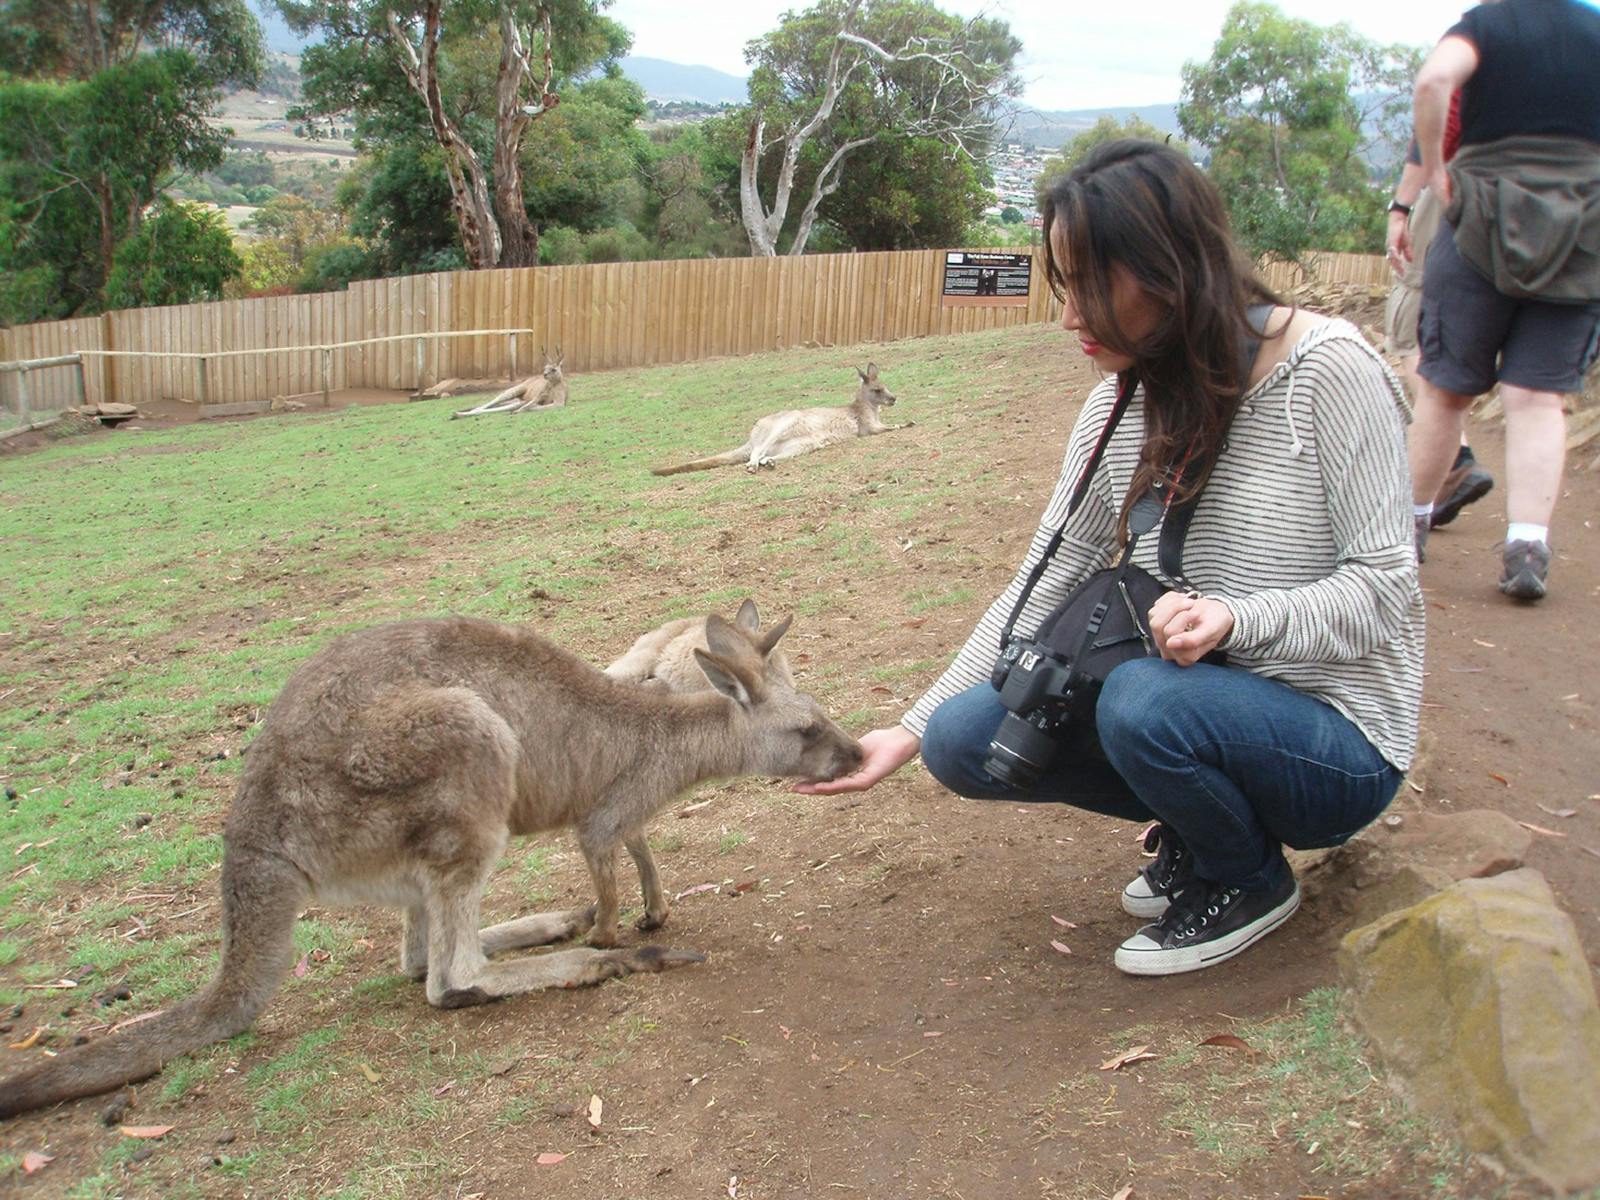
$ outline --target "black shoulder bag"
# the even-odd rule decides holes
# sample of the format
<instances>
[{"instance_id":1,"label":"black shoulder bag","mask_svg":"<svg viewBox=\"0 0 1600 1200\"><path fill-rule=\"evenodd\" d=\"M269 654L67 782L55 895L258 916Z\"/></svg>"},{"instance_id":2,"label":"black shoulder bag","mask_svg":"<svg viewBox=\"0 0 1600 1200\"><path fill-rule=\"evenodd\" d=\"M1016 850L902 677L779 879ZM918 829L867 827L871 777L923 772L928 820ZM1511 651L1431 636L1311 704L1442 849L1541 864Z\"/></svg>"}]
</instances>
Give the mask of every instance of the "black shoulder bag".
<instances>
[{"instance_id":1,"label":"black shoulder bag","mask_svg":"<svg viewBox=\"0 0 1600 1200\"><path fill-rule=\"evenodd\" d=\"M1136 389L1131 379L1121 388L1097 443L1069 499L1066 517L1030 574L1007 619L991 679L1007 712L992 742L985 769L999 781L1026 788L1035 782L1057 749L1060 729L1069 723L1092 727L1100 691L1111 670L1129 660L1158 655L1146 616L1158 599L1172 588L1130 561L1138 539L1162 522L1158 554L1159 566L1178 590L1192 590L1182 571L1183 544L1201 493L1193 492L1182 504L1172 505L1168 481L1157 479L1151 492L1135 501L1128 515L1129 537L1116 565L1091 574L1042 620L1032 639L1013 637L1014 626L1047 565L1063 540L1068 522L1085 497L1093 474ZM1259 331L1271 306L1254 306L1249 311L1251 329ZM1260 345L1254 336L1245 344L1247 377ZM1226 662L1223 651L1214 651L1201 661Z\"/></svg>"}]
</instances>

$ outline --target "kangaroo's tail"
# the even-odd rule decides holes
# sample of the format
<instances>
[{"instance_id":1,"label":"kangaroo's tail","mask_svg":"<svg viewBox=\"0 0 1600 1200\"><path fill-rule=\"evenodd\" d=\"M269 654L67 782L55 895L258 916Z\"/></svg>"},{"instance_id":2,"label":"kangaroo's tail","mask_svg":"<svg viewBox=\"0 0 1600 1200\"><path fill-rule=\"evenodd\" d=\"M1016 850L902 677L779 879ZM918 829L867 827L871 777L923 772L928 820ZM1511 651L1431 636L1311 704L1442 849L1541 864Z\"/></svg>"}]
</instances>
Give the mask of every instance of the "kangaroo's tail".
<instances>
[{"instance_id":1,"label":"kangaroo's tail","mask_svg":"<svg viewBox=\"0 0 1600 1200\"><path fill-rule=\"evenodd\" d=\"M0 1120L69 1099L97 1094L151 1076L174 1057L244 1031L267 1003L293 962L292 927L309 891L304 875L275 854L234 854L231 847L222 868L223 948L218 972L205 990L167 1010L97 1041L72 1048L0 1082Z\"/></svg>"},{"instance_id":2,"label":"kangaroo's tail","mask_svg":"<svg viewBox=\"0 0 1600 1200\"><path fill-rule=\"evenodd\" d=\"M666 476L736 464L747 460L749 453L748 447L742 447L719 454L668 467L652 468L652 474L659 476Z\"/></svg>"}]
</instances>

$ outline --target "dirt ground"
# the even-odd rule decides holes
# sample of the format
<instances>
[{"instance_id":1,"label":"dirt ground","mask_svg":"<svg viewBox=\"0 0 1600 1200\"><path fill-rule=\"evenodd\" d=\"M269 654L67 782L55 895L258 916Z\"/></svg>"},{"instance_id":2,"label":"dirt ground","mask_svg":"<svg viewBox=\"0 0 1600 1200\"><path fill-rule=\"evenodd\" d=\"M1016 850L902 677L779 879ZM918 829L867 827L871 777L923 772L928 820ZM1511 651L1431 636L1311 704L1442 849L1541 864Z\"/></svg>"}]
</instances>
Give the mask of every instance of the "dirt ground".
<instances>
[{"instance_id":1,"label":"dirt ground","mask_svg":"<svg viewBox=\"0 0 1600 1200\"><path fill-rule=\"evenodd\" d=\"M1287 1135L1245 1162L1201 1148L1174 1115L1161 1057L1109 1074L1100 1064L1140 1042L1169 1057L1200 1038L1286 1011L1311 989L1336 982L1333 949L1346 928L1334 905L1312 898L1293 921L1256 949L1220 969L1166 979L1129 979L1112 968L1112 950L1133 928L1115 897L1139 862L1135 826L1068 810L963 801L913 767L861 798L803 798L760 783L707 791L708 806L655 822L674 916L654 941L708 952L706 965L569 994L532 996L460 1013L431 1012L413 987L362 995L360 980L394 971L397 921L373 912L371 951L314 968L344 985L332 999L281 993L223 1074L175 1106L138 1114L180 1128L127 1170L127 1191L148 1196L191 1180L208 1196L331 1194L348 1181L362 1194L515 1198L1014 1197L1220 1197L1408 1197L1440 1194L1425 1165L1399 1157L1331 1171ZM1495 591L1503 488L1433 535L1423 576L1430 622L1423 758L1393 813L1495 808L1538 828L1529 857L1575 920L1591 962L1600 962L1600 763L1592 627L1600 585L1600 473L1572 469L1558 510L1551 597L1537 606L1515 606ZM951 495L983 519L965 526L984 568L969 580L972 603L936 607L915 621L865 580L797 628L791 647L802 671L852 655L855 701L891 723L917 693L917 681L874 682L873 669L943 658L1008 576L1037 516L1036 507L994 497ZM274 1137L254 1127L245 1074L332 1020L385 1086L339 1077L340 1099L286 1177L233 1176L215 1164ZM1053 480L1073 413L1092 379L1058 339L1045 338L1007 363L1020 478ZM21 1196L63 1196L114 1139L98 1120L104 1099L12 1121L0 1134L5 1151L47 1147L57 1160L38 1177L0 1182ZM711 551L716 571L761 577L760 549L784 530L727 529ZM575 847L560 839L550 859L556 907L582 901L589 884ZM622 630L641 599L690 579L688 567L620 583L609 603ZM1474 1161L1445 1182L1446 1196L1533 1195ZM1473 427L1478 457L1500 476L1504 449L1497 424ZM921 425L905 432L900 453L938 454L938 431ZM508 876L491 895L492 914L522 907ZM435 1104L425 1118L398 1098L426 1084ZM440 1074L410 1078L419 1045L433 1051ZM590 1095L605 1101L599 1133L584 1121ZM456 1065L471 1050L495 1067L472 1075ZM779 610L799 582L774 585L768 611ZM215 901L201 892L172 900L174 911ZM214 906L175 927L211 928ZM559 1164L536 1166L539 1153L566 1154ZM664 500L693 484L663 482Z\"/></svg>"}]
</instances>

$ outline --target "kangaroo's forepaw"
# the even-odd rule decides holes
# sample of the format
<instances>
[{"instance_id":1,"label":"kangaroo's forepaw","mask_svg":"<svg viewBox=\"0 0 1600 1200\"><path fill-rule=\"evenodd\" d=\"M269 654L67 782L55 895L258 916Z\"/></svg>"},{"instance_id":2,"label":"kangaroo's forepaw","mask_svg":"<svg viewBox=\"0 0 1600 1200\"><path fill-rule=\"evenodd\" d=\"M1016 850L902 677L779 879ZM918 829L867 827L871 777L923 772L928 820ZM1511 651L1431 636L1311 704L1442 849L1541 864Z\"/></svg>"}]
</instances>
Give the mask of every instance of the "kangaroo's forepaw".
<instances>
[{"instance_id":1,"label":"kangaroo's forepaw","mask_svg":"<svg viewBox=\"0 0 1600 1200\"><path fill-rule=\"evenodd\" d=\"M613 957L625 966L628 971L640 973L656 973L680 967L704 963L708 959L705 954L696 951L675 949L651 945L616 952Z\"/></svg>"}]
</instances>

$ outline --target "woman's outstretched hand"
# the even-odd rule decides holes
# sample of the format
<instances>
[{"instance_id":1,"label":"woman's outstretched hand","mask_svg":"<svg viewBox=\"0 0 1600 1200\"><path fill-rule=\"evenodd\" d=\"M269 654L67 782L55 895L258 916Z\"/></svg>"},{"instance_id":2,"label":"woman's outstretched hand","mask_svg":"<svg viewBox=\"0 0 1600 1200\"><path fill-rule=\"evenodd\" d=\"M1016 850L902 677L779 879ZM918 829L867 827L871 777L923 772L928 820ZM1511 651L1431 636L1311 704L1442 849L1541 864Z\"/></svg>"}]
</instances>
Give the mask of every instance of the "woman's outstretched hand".
<instances>
[{"instance_id":1,"label":"woman's outstretched hand","mask_svg":"<svg viewBox=\"0 0 1600 1200\"><path fill-rule=\"evenodd\" d=\"M799 793L825 795L866 790L914 758L920 752L920 738L903 727L897 726L874 730L858 739L865 757L862 766L853 774L824 782L801 782L794 785L792 790Z\"/></svg>"},{"instance_id":2,"label":"woman's outstretched hand","mask_svg":"<svg viewBox=\"0 0 1600 1200\"><path fill-rule=\"evenodd\" d=\"M1151 632L1161 657L1182 666L1190 666L1218 647L1233 629L1235 617L1223 602L1176 591L1165 593L1148 613Z\"/></svg>"}]
</instances>

